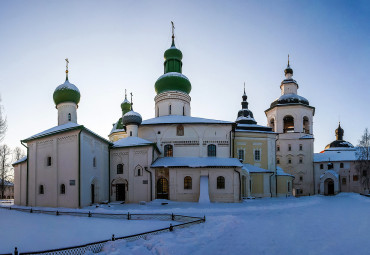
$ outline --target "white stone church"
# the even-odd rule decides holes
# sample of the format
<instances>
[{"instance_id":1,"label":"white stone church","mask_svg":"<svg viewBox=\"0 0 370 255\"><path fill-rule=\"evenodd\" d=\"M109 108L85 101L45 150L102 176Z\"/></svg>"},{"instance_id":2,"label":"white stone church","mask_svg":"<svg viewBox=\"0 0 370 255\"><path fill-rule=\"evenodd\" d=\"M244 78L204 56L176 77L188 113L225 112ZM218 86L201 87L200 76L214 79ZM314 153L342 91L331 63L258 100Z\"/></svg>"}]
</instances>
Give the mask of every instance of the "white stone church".
<instances>
[{"instance_id":1,"label":"white stone church","mask_svg":"<svg viewBox=\"0 0 370 255\"><path fill-rule=\"evenodd\" d=\"M286 78L281 84L281 97L272 103L270 108L266 111L268 126L257 125L252 113L248 108L247 97L244 90L242 105L235 122L200 118L191 116L191 84L188 78L182 74L182 52L176 48L173 34L171 47L164 53L164 73L155 83L155 118L142 121L141 115L133 110L133 104L127 98L127 94L121 105L122 117L115 123L107 140L77 122L77 110L80 99L80 90L68 80L68 63L66 73L66 81L57 87L53 95L58 114L58 125L21 141L27 149L27 156L13 164L15 169L14 184L15 201L17 205L79 208L98 203L118 202L135 203L157 199L167 199L177 201L208 202L240 202L243 198L254 197L266 197L314 194L313 137L313 117L315 108L309 105L308 100L297 95L298 83L292 79L293 71L288 64L285 74Z\"/></svg>"}]
</instances>

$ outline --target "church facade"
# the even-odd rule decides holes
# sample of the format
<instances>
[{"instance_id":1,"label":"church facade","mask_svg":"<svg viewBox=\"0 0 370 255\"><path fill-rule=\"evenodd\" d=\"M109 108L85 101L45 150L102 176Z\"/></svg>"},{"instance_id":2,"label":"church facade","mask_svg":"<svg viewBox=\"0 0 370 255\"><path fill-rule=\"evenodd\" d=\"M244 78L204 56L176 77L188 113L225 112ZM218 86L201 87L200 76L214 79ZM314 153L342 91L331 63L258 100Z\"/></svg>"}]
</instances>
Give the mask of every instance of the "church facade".
<instances>
[{"instance_id":1,"label":"church facade","mask_svg":"<svg viewBox=\"0 0 370 255\"><path fill-rule=\"evenodd\" d=\"M246 198L320 194L324 188L319 188L313 150L313 119L315 108L310 105L308 100L297 94L298 83L292 79L293 71L289 65L285 70L285 77L280 87L283 94L265 111L268 126L258 125L249 109L245 89L242 95L242 107L237 114L235 122L194 117L191 114L191 82L182 72L182 52L176 47L173 35L171 47L164 53L164 72L155 83L155 105L154 118L143 120L140 114L133 110L133 103L125 97L121 105L122 114L114 124L107 140L77 122L77 111L80 100L80 90L68 80L68 66L66 73L66 81L55 89L53 97L58 113L58 125L21 141L27 148L27 157L14 163L15 172L14 181L15 205L69 207L76 208L98 203L118 202L135 203L157 199L167 199L175 201L204 202L239 202Z\"/></svg>"}]
</instances>

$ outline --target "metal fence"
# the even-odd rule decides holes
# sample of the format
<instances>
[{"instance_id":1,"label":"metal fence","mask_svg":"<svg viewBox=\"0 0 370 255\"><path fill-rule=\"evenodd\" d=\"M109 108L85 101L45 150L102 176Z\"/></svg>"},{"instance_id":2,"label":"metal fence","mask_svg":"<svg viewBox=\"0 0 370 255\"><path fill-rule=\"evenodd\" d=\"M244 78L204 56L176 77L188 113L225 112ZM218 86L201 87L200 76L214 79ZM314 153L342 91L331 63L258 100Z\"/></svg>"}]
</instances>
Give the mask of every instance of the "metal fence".
<instances>
[{"instance_id":1,"label":"metal fence","mask_svg":"<svg viewBox=\"0 0 370 255\"><path fill-rule=\"evenodd\" d=\"M50 210L42 210L30 208L26 208L8 207L0 206L0 209L4 209L13 210L31 213L39 213L59 216L60 215L65 215L85 217L92 217L116 219L133 220L158 220L180 222L180 224L170 225L169 227L132 235L120 237L115 237L113 234L111 239L86 244L82 245L57 249L32 252L19 252L16 247L13 254L12 253L6 254L0 254L1 255L12 255L39 254L62 255L77 255L84 254L87 252L91 252L96 253L101 252L105 244L112 241L121 240L134 241L148 236L167 232L171 232L174 230L205 222L206 218L205 217L198 217L173 214L129 214L131 213L123 214L107 213L81 212Z\"/></svg>"}]
</instances>

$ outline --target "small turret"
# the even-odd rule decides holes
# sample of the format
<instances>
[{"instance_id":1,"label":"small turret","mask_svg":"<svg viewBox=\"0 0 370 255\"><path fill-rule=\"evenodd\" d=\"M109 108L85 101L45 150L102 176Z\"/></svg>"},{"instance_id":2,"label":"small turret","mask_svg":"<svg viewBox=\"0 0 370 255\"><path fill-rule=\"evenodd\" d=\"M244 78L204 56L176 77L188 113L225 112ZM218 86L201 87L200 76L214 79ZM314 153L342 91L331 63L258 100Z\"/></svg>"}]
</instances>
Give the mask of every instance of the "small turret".
<instances>
[{"instance_id":1,"label":"small turret","mask_svg":"<svg viewBox=\"0 0 370 255\"><path fill-rule=\"evenodd\" d=\"M131 110L123 115L122 120L123 125L127 126L126 127L126 132L128 136L133 136L137 137L138 135L138 127L142 122L142 118L140 114L134 111L132 105L133 105L132 100L132 92L131 95Z\"/></svg>"},{"instance_id":2,"label":"small turret","mask_svg":"<svg viewBox=\"0 0 370 255\"><path fill-rule=\"evenodd\" d=\"M338 127L335 131L336 139L337 140L343 140L344 130L341 128L340 123L340 121Z\"/></svg>"},{"instance_id":3,"label":"small turret","mask_svg":"<svg viewBox=\"0 0 370 255\"><path fill-rule=\"evenodd\" d=\"M78 88L73 84L69 82L68 77L68 66L69 62L67 57L66 62L66 78L65 82L57 87L54 92L53 95L54 102L58 111L58 125L67 124L65 123L72 122L77 123L77 112L78 104L80 100L80 92Z\"/></svg>"},{"instance_id":4,"label":"small turret","mask_svg":"<svg viewBox=\"0 0 370 255\"><path fill-rule=\"evenodd\" d=\"M244 93L242 97L243 101L241 102L242 108L242 109L238 111L238 115L237 118L236 123L245 124L257 124L253 116L253 114L248 108L247 96L245 90L245 82L244 85Z\"/></svg>"}]
</instances>

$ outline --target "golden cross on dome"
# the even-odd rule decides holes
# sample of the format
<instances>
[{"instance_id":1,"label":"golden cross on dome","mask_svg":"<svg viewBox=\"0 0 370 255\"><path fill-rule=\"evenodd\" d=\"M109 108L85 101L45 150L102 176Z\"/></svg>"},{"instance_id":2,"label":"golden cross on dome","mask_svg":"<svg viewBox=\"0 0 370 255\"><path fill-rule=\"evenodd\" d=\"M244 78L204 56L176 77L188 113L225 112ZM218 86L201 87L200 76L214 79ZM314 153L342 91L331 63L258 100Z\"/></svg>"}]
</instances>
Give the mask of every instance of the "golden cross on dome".
<instances>
[{"instance_id":1,"label":"golden cross on dome","mask_svg":"<svg viewBox=\"0 0 370 255\"><path fill-rule=\"evenodd\" d=\"M66 80L68 80L68 66L69 62L68 58L65 59L66 63L66 72L65 70L66 74Z\"/></svg>"},{"instance_id":2,"label":"golden cross on dome","mask_svg":"<svg viewBox=\"0 0 370 255\"><path fill-rule=\"evenodd\" d=\"M289 53L288 56L288 66L290 66L289 61Z\"/></svg>"},{"instance_id":3,"label":"golden cross on dome","mask_svg":"<svg viewBox=\"0 0 370 255\"><path fill-rule=\"evenodd\" d=\"M173 21L171 21L172 27L172 38L176 37L174 35L174 31L175 27Z\"/></svg>"}]
</instances>

